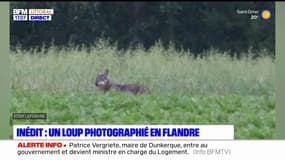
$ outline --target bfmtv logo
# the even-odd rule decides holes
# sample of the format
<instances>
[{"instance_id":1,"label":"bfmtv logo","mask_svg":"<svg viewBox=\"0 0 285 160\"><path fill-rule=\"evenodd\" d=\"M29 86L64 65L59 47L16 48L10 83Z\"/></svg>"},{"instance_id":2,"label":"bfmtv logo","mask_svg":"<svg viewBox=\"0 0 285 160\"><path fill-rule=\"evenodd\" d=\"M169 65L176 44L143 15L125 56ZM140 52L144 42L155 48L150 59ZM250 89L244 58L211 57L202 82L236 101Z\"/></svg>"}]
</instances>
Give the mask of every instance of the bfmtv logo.
<instances>
[{"instance_id":1,"label":"bfmtv logo","mask_svg":"<svg viewBox=\"0 0 285 160\"><path fill-rule=\"evenodd\" d=\"M27 21L28 19L28 15L27 17L28 11L28 9L13 9L13 20L16 21Z\"/></svg>"},{"instance_id":2,"label":"bfmtv logo","mask_svg":"<svg viewBox=\"0 0 285 160\"><path fill-rule=\"evenodd\" d=\"M54 14L54 10L52 9L13 9L13 20L16 21L47 21L51 21L52 19L52 15Z\"/></svg>"}]
</instances>

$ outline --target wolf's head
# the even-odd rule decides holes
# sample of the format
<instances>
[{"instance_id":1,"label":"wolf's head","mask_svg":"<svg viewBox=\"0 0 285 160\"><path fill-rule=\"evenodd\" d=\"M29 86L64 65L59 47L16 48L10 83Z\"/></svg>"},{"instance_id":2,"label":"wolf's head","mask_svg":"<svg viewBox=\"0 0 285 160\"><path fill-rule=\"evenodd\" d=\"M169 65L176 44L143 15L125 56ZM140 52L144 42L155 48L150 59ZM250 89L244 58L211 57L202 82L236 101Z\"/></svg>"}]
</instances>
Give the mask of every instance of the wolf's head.
<instances>
[{"instance_id":1,"label":"wolf's head","mask_svg":"<svg viewBox=\"0 0 285 160\"><path fill-rule=\"evenodd\" d=\"M107 69L106 68L105 72L97 75L95 85L98 87L102 87L106 86L109 82L109 80L108 76L109 70Z\"/></svg>"}]
</instances>

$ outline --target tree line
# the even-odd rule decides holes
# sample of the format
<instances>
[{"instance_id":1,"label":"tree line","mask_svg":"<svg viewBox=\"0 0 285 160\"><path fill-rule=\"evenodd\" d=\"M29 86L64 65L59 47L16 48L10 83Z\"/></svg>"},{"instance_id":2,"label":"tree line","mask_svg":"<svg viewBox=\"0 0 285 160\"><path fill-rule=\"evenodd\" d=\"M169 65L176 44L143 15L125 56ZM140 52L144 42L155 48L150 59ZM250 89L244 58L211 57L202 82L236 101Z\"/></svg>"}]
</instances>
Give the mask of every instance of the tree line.
<instances>
[{"instance_id":1,"label":"tree line","mask_svg":"<svg viewBox=\"0 0 285 160\"><path fill-rule=\"evenodd\" d=\"M12 16L12 9L19 8L29 9L33 8L54 9L54 14L51 21L47 22L18 22L11 19L10 28L10 32L11 50L21 49L26 50L34 49L39 52L43 48L47 49L51 46L62 48L69 46L73 46L91 48L98 39L108 39L111 44L116 44L119 49L128 49L139 45L147 49L159 41L167 48L170 44L179 49L189 50L193 53L197 55L212 48L227 52L231 54L253 53L258 57L265 49L270 54L274 56L275 52L275 2L170 2L104 2L10 2L11 18ZM272 18L270 21L252 20L250 15L242 14L237 14L237 10L249 10L272 9Z\"/></svg>"}]
</instances>

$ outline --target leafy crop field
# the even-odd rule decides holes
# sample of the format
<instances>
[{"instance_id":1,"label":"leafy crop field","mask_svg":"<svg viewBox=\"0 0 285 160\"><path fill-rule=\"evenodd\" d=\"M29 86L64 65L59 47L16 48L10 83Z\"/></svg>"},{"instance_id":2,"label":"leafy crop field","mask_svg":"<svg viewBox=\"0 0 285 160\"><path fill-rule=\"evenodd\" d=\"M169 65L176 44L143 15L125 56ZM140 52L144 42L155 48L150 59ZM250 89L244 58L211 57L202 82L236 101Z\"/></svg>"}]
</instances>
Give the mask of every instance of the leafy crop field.
<instances>
[{"instance_id":1,"label":"leafy crop field","mask_svg":"<svg viewBox=\"0 0 285 160\"><path fill-rule=\"evenodd\" d=\"M22 52L17 54L10 53L11 73L11 112L44 112L48 114L48 120L11 120L11 125L16 124L231 124L235 125L235 138L240 139L273 138L275 130L275 63L273 59L268 57L262 57L254 60L249 57L238 59L229 57L214 50L206 52L207 58L195 58L187 55L187 51L177 51L173 48L165 49L158 44L148 50L138 48L133 50L121 51L110 45L102 43L94 47L90 53L74 49L60 50L52 49L46 54L31 54ZM148 95L134 95L127 93L122 93L114 91L103 93L97 89L94 83L97 74L107 68L110 70L111 79L121 83L137 83L152 87L152 93Z\"/></svg>"}]
</instances>

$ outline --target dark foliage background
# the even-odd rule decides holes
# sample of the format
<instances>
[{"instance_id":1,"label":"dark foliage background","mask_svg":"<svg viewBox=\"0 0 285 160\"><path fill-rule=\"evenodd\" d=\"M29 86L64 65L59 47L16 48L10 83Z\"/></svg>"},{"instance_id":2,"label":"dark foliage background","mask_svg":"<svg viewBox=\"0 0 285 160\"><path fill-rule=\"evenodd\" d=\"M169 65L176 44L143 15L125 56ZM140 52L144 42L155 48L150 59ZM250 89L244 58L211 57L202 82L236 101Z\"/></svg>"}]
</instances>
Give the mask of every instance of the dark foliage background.
<instances>
[{"instance_id":1,"label":"dark foliage background","mask_svg":"<svg viewBox=\"0 0 285 160\"><path fill-rule=\"evenodd\" d=\"M47 49L51 46L62 47L80 47L90 48L99 38L108 39L111 44L116 44L118 48L124 49L140 45L147 49L159 41L166 47L171 43L178 49L188 49L193 53L197 55L206 50L213 48L223 51L230 51L227 53L240 55L241 53L252 54L259 56L264 49L270 54L274 56L275 52L275 14L275 2L45 2L11 2L10 9L19 8L53 8L55 13L51 22L23 22L11 21L11 50L18 48L26 50L34 49L34 51L39 51L42 49ZM244 10L260 10L264 8L272 9L273 15L272 21L251 20L249 15L237 15L237 9Z\"/></svg>"}]
</instances>

